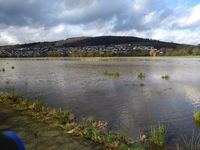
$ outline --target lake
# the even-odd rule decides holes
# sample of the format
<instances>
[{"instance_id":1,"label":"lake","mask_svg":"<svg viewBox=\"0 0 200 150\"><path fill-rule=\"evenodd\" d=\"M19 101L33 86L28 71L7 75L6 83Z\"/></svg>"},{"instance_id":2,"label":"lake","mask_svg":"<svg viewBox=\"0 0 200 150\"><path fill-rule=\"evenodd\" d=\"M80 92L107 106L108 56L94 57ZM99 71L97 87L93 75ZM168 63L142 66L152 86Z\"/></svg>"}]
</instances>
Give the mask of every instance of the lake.
<instances>
[{"instance_id":1,"label":"lake","mask_svg":"<svg viewBox=\"0 0 200 150\"><path fill-rule=\"evenodd\" d=\"M33 99L41 95L45 97L45 102L50 106L58 108L67 109L74 113L80 119L87 116L93 116L98 120L104 120L108 122L110 131L116 131L128 135L133 138L137 138L140 133L145 134L149 131L150 127L154 125L163 124L166 126L168 135L168 144L172 145L176 143L182 135L191 136L193 131L199 131L198 125L195 124L193 118L193 112L199 109L200 103L200 58L131 58L115 59L112 61L99 61L82 61L70 59L30 59L0 59L0 69L4 67L6 72L0 72L0 91L15 91L22 95ZM111 72L116 71L120 73L120 77L113 77L104 75L105 71ZM146 76L144 80L137 79L140 72L144 72ZM166 74L171 78L165 81L160 77ZM14 65L14 69L10 68Z\"/></svg>"}]
</instances>

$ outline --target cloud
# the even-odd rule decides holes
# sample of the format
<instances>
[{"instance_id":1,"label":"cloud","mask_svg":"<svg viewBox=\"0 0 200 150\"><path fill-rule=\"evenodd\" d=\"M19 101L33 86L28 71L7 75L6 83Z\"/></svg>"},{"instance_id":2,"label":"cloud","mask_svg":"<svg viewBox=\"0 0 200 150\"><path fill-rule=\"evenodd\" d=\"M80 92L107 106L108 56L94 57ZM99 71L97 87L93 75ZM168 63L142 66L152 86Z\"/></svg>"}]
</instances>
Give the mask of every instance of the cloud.
<instances>
[{"instance_id":1,"label":"cloud","mask_svg":"<svg viewBox=\"0 0 200 150\"><path fill-rule=\"evenodd\" d=\"M163 40L177 42L195 44L200 43L200 39L196 36L200 33L200 4L198 4L196 0L191 0L194 1L193 5L187 6L188 2L184 0L159 0L85 0L28 0L0 0L0 45L32 42L39 41L50 41L57 40L73 36L87 36L110 35L119 35L140 36L146 38L155 38L159 40Z\"/></svg>"},{"instance_id":2,"label":"cloud","mask_svg":"<svg viewBox=\"0 0 200 150\"><path fill-rule=\"evenodd\" d=\"M192 8L182 17L181 16L177 23L176 25L181 28L193 28L200 27L200 4L197 5Z\"/></svg>"}]
</instances>

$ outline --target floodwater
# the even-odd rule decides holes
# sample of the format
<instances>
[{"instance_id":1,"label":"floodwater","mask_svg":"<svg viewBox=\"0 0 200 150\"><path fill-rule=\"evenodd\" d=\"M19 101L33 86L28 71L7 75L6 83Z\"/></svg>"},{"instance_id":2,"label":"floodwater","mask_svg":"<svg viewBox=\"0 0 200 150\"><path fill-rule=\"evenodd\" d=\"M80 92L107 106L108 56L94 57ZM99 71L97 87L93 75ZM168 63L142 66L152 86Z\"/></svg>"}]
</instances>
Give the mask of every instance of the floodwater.
<instances>
[{"instance_id":1,"label":"floodwater","mask_svg":"<svg viewBox=\"0 0 200 150\"><path fill-rule=\"evenodd\" d=\"M193 112L199 109L200 103L200 59L196 58L129 58L125 59L118 59L111 61L80 61L60 59L0 59L0 69L4 67L6 71L0 73L0 91L10 91L14 90L22 95L32 98L42 95L49 106L66 109L71 111L80 118L88 116L93 116L98 120L104 120L108 122L110 131L117 131L128 135L133 138L137 138L141 134L147 134L151 126L160 124L164 124L167 128L168 144L172 145L178 142L180 137L184 135L191 136L193 131L197 133L200 131L198 127L194 122L193 117ZM118 77L112 77L103 75L105 71L116 71L122 74ZM140 72L144 72L146 76L145 80L141 80L137 77ZM170 76L170 80L164 80L160 77L166 74ZM145 86L139 86L142 82ZM14 65L14 69L10 68Z\"/></svg>"}]
</instances>

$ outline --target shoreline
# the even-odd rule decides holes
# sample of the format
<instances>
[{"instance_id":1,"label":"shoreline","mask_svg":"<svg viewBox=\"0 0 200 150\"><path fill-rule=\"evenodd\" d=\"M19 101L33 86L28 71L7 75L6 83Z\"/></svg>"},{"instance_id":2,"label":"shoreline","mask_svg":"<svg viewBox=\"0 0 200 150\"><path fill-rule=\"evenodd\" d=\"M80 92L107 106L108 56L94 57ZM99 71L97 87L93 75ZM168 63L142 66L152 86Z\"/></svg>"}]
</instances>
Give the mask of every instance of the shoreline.
<instances>
[{"instance_id":1,"label":"shoreline","mask_svg":"<svg viewBox=\"0 0 200 150\"><path fill-rule=\"evenodd\" d=\"M189 147L193 145L187 145L187 141L183 141L186 143L178 143L174 145L167 145L167 129L161 124L157 127L152 125L151 129L147 135L140 135L137 140L133 140L127 136L116 133L110 133L107 128L107 122L103 121L97 121L91 117L85 118L81 121L77 122L75 116L71 113L65 110L57 109L46 106L43 100L39 98L33 101L21 96L20 96L13 92L0 92L0 121L4 123L0 123L0 131L10 130L15 131L9 126L14 126L14 128L20 128L19 135L23 135L21 137L27 138L25 144L28 145L28 149L34 149L31 147L35 146L32 142L32 140L41 136L42 138L45 133L45 140L39 138L40 142L36 143L39 148L35 150L43 150L44 148L40 148L43 145L42 142L51 141L47 143L53 146L47 148L51 150L55 150L60 149L56 146L58 142L63 147L67 146L69 150L78 147L77 149L90 150L151 150L149 149L158 150L169 148L172 150L177 150L191 148ZM26 129L28 123L28 127L31 131L31 135L32 139L29 138L30 135L26 133L27 127ZM4 124L7 118L9 123ZM55 137L59 139L54 141L54 140ZM194 139L199 138L194 136ZM15 113L8 113L13 112ZM72 141L69 143L67 142Z\"/></svg>"},{"instance_id":2,"label":"shoreline","mask_svg":"<svg viewBox=\"0 0 200 150\"><path fill-rule=\"evenodd\" d=\"M104 150L105 149L120 150L143 150L147 149L147 141L145 138L137 141L134 141L122 135L118 134L109 133L107 130L107 122L103 121L95 121L94 118L88 117L90 118L85 118L81 123L77 123L76 121L76 117L72 114L66 111L54 109L54 108L47 107L42 100L37 100L33 102L31 102L27 99L23 97L19 96L15 93L14 92L10 93L6 93L0 92L0 103L2 107L4 105L10 107L14 110L18 111L21 115L27 116L39 123L45 123L47 127L50 126L48 127L56 128L62 130L62 132L69 136L75 137L79 137L83 139L88 140L97 144L97 147L102 146ZM24 126L23 123L22 126Z\"/></svg>"},{"instance_id":3,"label":"shoreline","mask_svg":"<svg viewBox=\"0 0 200 150\"><path fill-rule=\"evenodd\" d=\"M150 56L137 56L133 57L135 56L130 57L132 56L112 57L0 57L0 60L61 60L78 61L113 61L117 60L134 59L147 59L145 58L152 59L163 59L168 58L169 60L169 58L173 59L186 58L200 58L200 56L194 56L190 55L192 56L158 56L154 57Z\"/></svg>"},{"instance_id":4,"label":"shoreline","mask_svg":"<svg viewBox=\"0 0 200 150\"><path fill-rule=\"evenodd\" d=\"M52 127L47 124L37 120L27 115L20 112L11 106L7 104L4 104L0 103L0 131L12 131L16 133L22 140L27 150L67 150L65 149L72 150L77 149L77 150L81 149L82 150L101 150L103 149L102 145L97 144L92 141L75 136L71 135L65 134L62 129L58 128Z\"/></svg>"}]
</instances>

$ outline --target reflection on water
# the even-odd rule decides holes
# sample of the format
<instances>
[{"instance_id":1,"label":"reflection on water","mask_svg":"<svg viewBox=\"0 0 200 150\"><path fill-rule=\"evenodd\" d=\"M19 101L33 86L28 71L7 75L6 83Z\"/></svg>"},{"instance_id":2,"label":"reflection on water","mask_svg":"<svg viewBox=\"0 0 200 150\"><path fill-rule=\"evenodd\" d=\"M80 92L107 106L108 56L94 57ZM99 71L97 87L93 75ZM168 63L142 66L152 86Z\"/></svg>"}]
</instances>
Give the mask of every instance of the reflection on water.
<instances>
[{"instance_id":1,"label":"reflection on water","mask_svg":"<svg viewBox=\"0 0 200 150\"><path fill-rule=\"evenodd\" d=\"M198 109L200 105L200 62L196 59L189 58L185 59L163 58L131 58L114 61L103 61L91 62L60 60L8 59L4 59L0 60L0 68L6 68L6 72L0 72L0 90L8 91L13 89L25 96L31 97L35 97L42 93L45 96L47 104L51 106L69 109L81 118L85 116L93 116L97 119L109 121L109 128L114 131L119 130L128 134L133 138L137 137L140 133L145 133L149 130L150 126L160 122L167 126L169 137L169 142L172 143L178 139L178 135L186 134L190 134L193 130L197 131L199 130L195 125L193 121L193 113L194 109ZM118 71L122 75L118 78L109 77L102 74L106 71ZM137 78L139 72L144 72L146 76L143 82ZM170 76L170 80L162 80L161 76L166 74ZM11 66L15 66L15 69L11 69ZM144 86L139 85L144 82Z\"/></svg>"}]
</instances>

